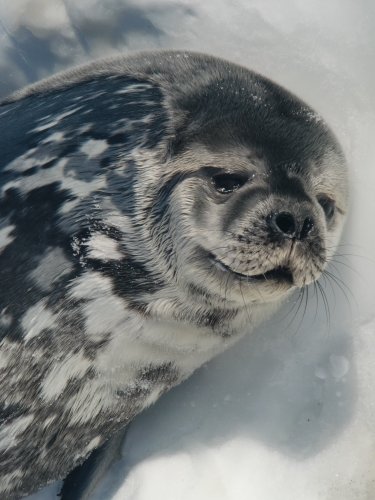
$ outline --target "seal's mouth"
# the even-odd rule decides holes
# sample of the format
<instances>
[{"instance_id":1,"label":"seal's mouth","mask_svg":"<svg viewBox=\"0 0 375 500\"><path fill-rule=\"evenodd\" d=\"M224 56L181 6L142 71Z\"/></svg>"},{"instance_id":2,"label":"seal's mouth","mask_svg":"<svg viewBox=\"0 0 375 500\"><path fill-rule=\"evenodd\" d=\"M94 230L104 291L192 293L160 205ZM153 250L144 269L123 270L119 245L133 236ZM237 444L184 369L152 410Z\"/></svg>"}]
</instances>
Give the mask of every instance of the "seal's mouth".
<instances>
[{"instance_id":1,"label":"seal's mouth","mask_svg":"<svg viewBox=\"0 0 375 500\"><path fill-rule=\"evenodd\" d=\"M254 281L261 282L267 282L267 281L287 284L292 285L294 284L293 274L290 268L286 266L279 266L275 268L260 274L252 275L243 274L235 271L220 261L212 254L210 254L210 259L214 264L218 268L222 271L229 272L233 275L239 278L250 282Z\"/></svg>"},{"instance_id":2,"label":"seal's mouth","mask_svg":"<svg viewBox=\"0 0 375 500\"><path fill-rule=\"evenodd\" d=\"M293 279L293 275L291 271L288 267L282 266L273 269L262 274L250 276L252 280L266 281L271 280L280 282L284 282L288 283L293 284L294 280Z\"/></svg>"}]
</instances>

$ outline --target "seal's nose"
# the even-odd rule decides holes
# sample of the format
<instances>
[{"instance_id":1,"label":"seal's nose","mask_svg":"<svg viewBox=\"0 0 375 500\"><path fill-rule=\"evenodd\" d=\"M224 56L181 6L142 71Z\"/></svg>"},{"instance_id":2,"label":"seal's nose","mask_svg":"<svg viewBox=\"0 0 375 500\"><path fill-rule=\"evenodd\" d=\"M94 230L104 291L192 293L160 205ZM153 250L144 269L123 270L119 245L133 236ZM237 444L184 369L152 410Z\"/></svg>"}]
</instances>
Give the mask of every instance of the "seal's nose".
<instances>
[{"instance_id":1,"label":"seal's nose","mask_svg":"<svg viewBox=\"0 0 375 500\"><path fill-rule=\"evenodd\" d=\"M314 221L312 217L306 217L300 221L291 213L283 211L271 214L267 219L268 225L272 232L280 237L287 238L296 238L300 240L305 240L314 227Z\"/></svg>"}]
</instances>

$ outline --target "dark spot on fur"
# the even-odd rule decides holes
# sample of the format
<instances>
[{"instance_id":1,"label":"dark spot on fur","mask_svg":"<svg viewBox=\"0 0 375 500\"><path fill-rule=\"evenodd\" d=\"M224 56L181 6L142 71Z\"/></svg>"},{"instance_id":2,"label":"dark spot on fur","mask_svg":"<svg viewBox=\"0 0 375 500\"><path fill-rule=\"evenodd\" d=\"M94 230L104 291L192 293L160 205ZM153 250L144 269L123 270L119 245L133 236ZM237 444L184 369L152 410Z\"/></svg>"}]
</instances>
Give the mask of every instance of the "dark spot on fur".
<instances>
[{"instance_id":1,"label":"dark spot on fur","mask_svg":"<svg viewBox=\"0 0 375 500\"><path fill-rule=\"evenodd\" d=\"M102 168L106 168L114 164L113 161L114 160L110 157L108 156L101 159L100 160L100 165Z\"/></svg>"},{"instance_id":2,"label":"dark spot on fur","mask_svg":"<svg viewBox=\"0 0 375 500\"><path fill-rule=\"evenodd\" d=\"M47 162L42 164L41 167L43 169L48 169L52 167L56 164L57 160L56 158L54 159L53 159Z\"/></svg>"},{"instance_id":3,"label":"dark spot on fur","mask_svg":"<svg viewBox=\"0 0 375 500\"><path fill-rule=\"evenodd\" d=\"M245 190L239 190L231 195L226 202L226 210L221 222L223 231L231 231L234 223L246 213L250 213L250 210L254 208L259 202L265 199L269 196L269 189L264 187L257 187L255 186Z\"/></svg>"},{"instance_id":4,"label":"dark spot on fur","mask_svg":"<svg viewBox=\"0 0 375 500\"><path fill-rule=\"evenodd\" d=\"M21 173L22 176L25 177L33 175L37 172L38 168L37 166L34 166L26 170Z\"/></svg>"},{"instance_id":5,"label":"dark spot on fur","mask_svg":"<svg viewBox=\"0 0 375 500\"><path fill-rule=\"evenodd\" d=\"M131 400L138 400L147 396L150 392L150 387L146 387L141 385L137 385L137 386L129 388L125 390L116 390L116 396L119 398Z\"/></svg>"},{"instance_id":6,"label":"dark spot on fur","mask_svg":"<svg viewBox=\"0 0 375 500\"><path fill-rule=\"evenodd\" d=\"M234 310L213 309L209 309L200 315L197 319L197 324L204 327L208 327L215 328L229 321L235 317L238 311Z\"/></svg>"},{"instance_id":7,"label":"dark spot on fur","mask_svg":"<svg viewBox=\"0 0 375 500\"><path fill-rule=\"evenodd\" d=\"M20 404L10 404L8 405L4 403L0 403L0 425L5 424L10 420L12 420L21 416L28 409L26 409Z\"/></svg>"},{"instance_id":8,"label":"dark spot on fur","mask_svg":"<svg viewBox=\"0 0 375 500\"><path fill-rule=\"evenodd\" d=\"M14 239L4 250L1 255L0 278L2 285L0 289L0 310L7 307L7 311L15 320L7 334L14 340L18 339L22 334L21 319L28 309L44 297L44 292L38 288L29 276L36 266L48 247L56 246L66 238L60 231L57 222L57 211L62 204L69 199L69 194L65 191L60 189L58 181L54 183L35 189L23 196L16 188L8 189L4 197L0 201L0 212L3 216L7 216L10 224L15 225L13 232Z\"/></svg>"},{"instance_id":9,"label":"dark spot on fur","mask_svg":"<svg viewBox=\"0 0 375 500\"><path fill-rule=\"evenodd\" d=\"M177 369L172 362L159 365L150 365L147 367L140 370L138 377L143 380L158 384L162 384L166 383L170 385L177 382L179 373Z\"/></svg>"},{"instance_id":10,"label":"dark spot on fur","mask_svg":"<svg viewBox=\"0 0 375 500\"><path fill-rule=\"evenodd\" d=\"M107 138L107 143L111 145L112 144L126 144L127 140L129 140L129 136L125 134L121 133L117 133Z\"/></svg>"},{"instance_id":11,"label":"dark spot on fur","mask_svg":"<svg viewBox=\"0 0 375 500\"><path fill-rule=\"evenodd\" d=\"M154 293L163 288L165 284L161 276L157 275L144 267L141 263L137 262L129 256L119 260L115 261L99 262L89 258L87 261L90 267L101 272L106 276L111 278L113 284L114 292L119 296L128 299L132 302L137 302L137 298L143 294Z\"/></svg>"},{"instance_id":12,"label":"dark spot on fur","mask_svg":"<svg viewBox=\"0 0 375 500\"><path fill-rule=\"evenodd\" d=\"M151 212L151 216L153 217L155 224L159 224L163 218L168 212L170 202L170 198L175 188L179 184L185 179L191 176L192 174L188 172L176 172L164 183L160 187L154 199Z\"/></svg>"},{"instance_id":13,"label":"dark spot on fur","mask_svg":"<svg viewBox=\"0 0 375 500\"><path fill-rule=\"evenodd\" d=\"M46 446L47 449L52 447L55 443L58 437L59 433L59 431L56 431L56 432L52 434L51 438L47 441Z\"/></svg>"},{"instance_id":14,"label":"dark spot on fur","mask_svg":"<svg viewBox=\"0 0 375 500\"><path fill-rule=\"evenodd\" d=\"M85 356L89 359L93 361L94 361L97 355L103 348L107 346L110 341L111 336L109 335L111 334L102 334L106 337L101 340L96 342L91 342L86 345L85 344L84 350ZM95 375L93 371L89 374L88 373L89 378L94 378Z\"/></svg>"}]
</instances>

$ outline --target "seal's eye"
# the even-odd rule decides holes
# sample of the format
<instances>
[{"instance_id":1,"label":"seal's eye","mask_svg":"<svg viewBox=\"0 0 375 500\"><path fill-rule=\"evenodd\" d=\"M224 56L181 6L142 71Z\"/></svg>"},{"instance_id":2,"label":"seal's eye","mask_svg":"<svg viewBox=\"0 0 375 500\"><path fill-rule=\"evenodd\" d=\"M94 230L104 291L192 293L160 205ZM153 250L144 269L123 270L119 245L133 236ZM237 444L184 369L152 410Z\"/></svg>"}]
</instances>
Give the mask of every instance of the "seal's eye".
<instances>
[{"instance_id":1,"label":"seal's eye","mask_svg":"<svg viewBox=\"0 0 375 500\"><path fill-rule=\"evenodd\" d=\"M335 210L335 203L331 198L324 196L322 196L318 198L319 205L320 204L324 211L327 220L329 220L333 217Z\"/></svg>"},{"instance_id":2,"label":"seal's eye","mask_svg":"<svg viewBox=\"0 0 375 500\"><path fill-rule=\"evenodd\" d=\"M249 178L246 176L242 176L237 173L220 173L212 176L212 181L216 190L223 194L231 193L237 190L243 186Z\"/></svg>"}]
</instances>

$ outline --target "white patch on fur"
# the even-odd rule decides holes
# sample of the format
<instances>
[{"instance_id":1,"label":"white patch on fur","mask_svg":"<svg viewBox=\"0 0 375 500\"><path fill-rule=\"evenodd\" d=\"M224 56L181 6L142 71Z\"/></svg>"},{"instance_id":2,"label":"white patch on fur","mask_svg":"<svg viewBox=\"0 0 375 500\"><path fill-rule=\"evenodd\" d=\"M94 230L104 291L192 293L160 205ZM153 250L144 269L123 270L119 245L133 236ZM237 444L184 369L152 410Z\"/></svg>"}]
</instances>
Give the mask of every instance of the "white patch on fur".
<instances>
[{"instance_id":1,"label":"white patch on fur","mask_svg":"<svg viewBox=\"0 0 375 500\"><path fill-rule=\"evenodd\" d=\"M162 321L153 320L147 322L142 331L142 336L141 340L143 344L149 351L149 359L153 359L152 352L159 353L160 358L164 355L167 361L173 362L182 373L189 374L233 343L238 339L238 337L225 339L213 334L209 328L198 328L193 325Z\"/></svg>"},{"instance_id":2,"label":"white patch on fur","mask_svg":"<svg viewBox=\"0 0 375 500\"><path fill-rule=\"evenodd\" d=\"M41 162L32 155L38 150L35 148L29 150L22 155L16 158L9 163L5 166L4 170L7 171L13 170L19 172L23 172L36 165Z\"/></svg>"},{"instance_id":3,"label":"white patch on fur","mask_svg":"<svg viewBox=\"0 0 375 500\"><path fill-rule=\"evenodd\" d=\"M77 129L77 135L82 135L91 130L93 123L85 123Z\"/></svg>"},{"instance_id":4,"label":"white patch on fur","mask_svg":"<svg viewBox=\"0 0 375 500\"><path fill-rule=\"evenodd\" d=\"M0 113L0 117L5 115L11 111L13 111L13 110L12 108L8 108L10 109L5 109L7 110L3 111Z\"/></svg>"},{"instance_id":5,"label":"white patch on fur","mask_svg":"<svg viewBox=\"0 0 375 500\"><path fill-rule=\"evenodd\" d=\"M66 259L62 250L58 247L54 248L49 248L45 253L36 268L30 273L30 277L45 291L51 290L54 284L54 282L64 275L72 271L73 267L72 263Z\"/></svg>"},{"instance_id":6,"label":"white patch on fur","mask_svg":"<svg viewBox=\"0 0 375 500\"><path fill-rule=\"evenodd\" d=\"M148 84L138 83L140 84L134 84L126 86L122 89L115 92L115 94L121 95L122 94L136 93L137 92L147 90L151 88L152 88L152 86Z\"/></svg>"},{"instance_id":7,"label":"white patch on fur","mask_svg":"<svg viewBox=\"0 0 375 500\"><path fill-rule=\"evenodd\" d=\"M83 457L86 457L91 451L95 449L101 444L102 440L101 436L97 436L91 440L86 447L82 449L79 453L75 455L75 460L77 460Z\"/></svg>"},{"instance_id":8,"label":"white patch on fur","mask_svg":"<svg viewBox=\"0 0 375 500\"><path fill-rule=\"evenodd\" d=\"M87 96L88 95L81 96L83 97L85 102L97 99L101 97L101 96L106 94L106 92L104 91L96 91L98 92L91 93ZM88 111L92 111L91 109Z\"/></svg>"},{"instance_id":9,"label":"white patch on fur","mask_svg":"<svg viewBox=\"0 0 375 500\"><path fill-rule=\"evenodd\" d=\"M48 129L53 127L58 124L58 121L56 120L52 120L42 125L37 127L31 130L33 132L40 132Z\"/></svg>"},{"instance_id":10,"label":"white patch on fur","mask_svg":"<svg viewBox=\"0 0 375 500\"><path fill-rule=\"evenodd\" d=\"M103 222L109 226L114 227L118 229L123 233L127 235L131 234L134 230L132 219L128 216L120 212L110 199L104 199L100 201L100 205L101 211L103 215Z\"/></svg>"},{"instance_id":11,"label":"white patch on fur","mask_svg":"<svg viewBox=\"0 0 375 500\"><path fill-rule=\"evenodd\" d=\"M77 394L67 402L66 408L70 411L71 418L70 423L72 425L88 422L96 418L102 410L106 410L115 405L116 401L113 394L113 391L109 384L102 380L95 379L89 381L84 385L82 386Z\"/></svg>"},{"instance_id":12,"label":"white patch on fur","mask_svg":"<svg viewBox=\"0 0 375 500\"><path fill-rule=\"evenodd\" d=\"M99 298L107 294L112 292L112 282L108 277L104 276L98 272L94 271L87 271L79 277L73 280L71 286L70 296L73 298L82 299L92 299Z\"/></svg>"},{"instance_id":13,"label":"white patch on fur","mask_svg":"<svg viewBox=\"0 0 375 500\"><path fill-rule=\"evenodd\" d=\"M75 299L85 299L86 303L82 305L82 313L85 319L85 329L91 340L99 341L103 338L103 334L111 333L117 328L124 328L129 316L126 311L124 301L113 293L111 280L97 272L93 271L88 271L72 282L70 296Z\"/></svg>"},{"instance_id":14,"label":"white patch on fur","mask_svg":"<svg viewBox=\"0 0 375 500\"><path fill-rule=\"evenodd\" d=\"M11 354L10 349L6 349L9 344L5 341L4 340L1 344L0 357L0 369L5 368L7 367L9 359L11 358Z\"/></svg>"},{"instance_id":15,"label":"white patch on fur","mask_svg":"<svg viewBox=\"0 0 375 500\"><path fill-rule=\"evenodd\" d=\"M91 181L87 182L77 178L73 171L65 172L65 167L70 158L63 157L53 167L47 170L40 170L30 177L24 177L10 181L2 187L2 194L9 188L17 188L23 193L27 193L33 189L42 187L50 184L54 182L60 182L61 188L69 190L77 198L62 205L60 212L65 213L69 211L84 198L90 195L97 190L102 189L106 187L106 180L104 176L100 176ZM38 164L41 162L38 159Z\"/></svg>"},{"instance_id":16,"label":"white patch on fur","mask_svg":"<svg viewBox=\"0 0 375 500\"><path fill-rule=\"evenodd\" d=\"M104 152L108 147L108 145L107 141L103 140L99 140L89 139L81 146L80 151L87 155L89 159L94 158L98 156Z\"/></svg>"},{"instance_id":17,"label":"white patch on fur","mask_svg":"<svg viewBox=\"0 0 375 500\"><path fill-rule=\"evenodd\" d=\"M90 258L97 259L105 261L112 260L117 260L122 258L125 256L118 250L118 242L107 236L103 234L99 233L94 233L86 243L86 245L88 248L88 255Z\"/></svg>"},{"instance_id":18,"label":"white patch on fur","mask_svg":"<svg viewBox=\"0 0 375 500\"><path fill-rule=\"evenodd\" d=\"M82 309L85 319L87 334L94 338L106 332L110 333L110 339L106 346L97 352L95 363L96 370L114 391L118 389L125 390L136 382L138 371L151 363L156 364L162 364L172 362L186 376L202 364L224 349L238 338L225 340L221 337L214 335L210 329L203 328L199 329L193 326L163 321L147 321L140 315L126 310L126 301L113 294L111 279L93 271L88 271L74 281L70 293L72 298L87 300ZM104 396L94 396L104 401L112 396L109 392Z\"/></svg>"},{"instance_id":19,"label":"white patch on fur","mask_svg":"<svg viewBox=\"0 0 375 500\"><path fill-rule=\"evenodd\" d=\"M143 409L144 409L150 406L156 402L160 396L162 391L163 391L163 387L157 386L155 387L154 387L150 394L143 400Z\"/></svg>"},{"instance_id":20,"label":"white patch on fur","mask_svg":"<svg viewBox=\"0 0 375 500\"><path fill-rule=\"evenodd\" d=\"M224 349L230 342L226 343L221 339L206 330L199 330L193 327L165 322L147 321L135 314L129 315L119 322L117 326L113 325L110 342L102 350L97 353L96 362L96 369L104 377L110 381L111 387L124 390L135 383L138 372L150 363L157 364L173 363L183 376L187 376L202 364Z\"/></svg>"},{"instance_id":21,"label":"white patch on fur","mask_svg":"<svg viewBox=\"0 0 375 500\"><path fill-rule=\"evenodd\" d=\"M61 142L64 138L64 133L59 131L57 131L48 136L45 140L41 141L44 143L59 142Z\"/></svg>"},{"instance_id":22,"label":"white patch on fur","mask_svg":"<svg viewBox=\"0 0 375 500\"><path fill-rule=\"evenodd\" d=\"M75 207L83 199L89 196L93 193L98 190L104 189L106 186L106 180L105 176L100 176L96 177L93 181L86 182L79 179L75 177L73 173L68 175L62 174L63 177L61 185L61 188L70 190L77 198L62 205L59 213L67 213ZM61 179L55 179L60 181Z\"/></svg>"},{"instance_id":23,"label":"white patch on fur","mask_svg":"<svg viewBox=\"0 0 375 500\"><path fill-rule=\"evenodd\" d=\"M22 327L25 333L25 337L26 342L39 335L44 329L48 328L52 328L56 326L55 319L56 321L56 316L47 308L44 300L41 300L27 310L27 311L23 316L21 322Z\"/></svg>"},{"instance_id":24,"label":"white patch on fur","mask_svg":"<svg viewBox=\"0 0 375 500\"><path fill-rule=\"evenodd\" d=\"M100 445L102 439L101 436L97 436L91 440L87 446L86 445L85 452L87 453L99 446L99 443Z\"/></svg>"},{"instance_id":25,"label":"white patch on fur","mask_svg":"<svg viewBox=\"0 0 375 500\"><path fill-rule=\"evenodd\" d=\"M13 320L13 319L12 315L7 312L7 307L5 308L3 308L0 313L0 328L1 326L5 327L5 328L10 326Z\"/></svg>"},{"instance_id":26,"label":"white patch on fur","mask_svg":"<svg viewBox=\"0 0 375 500\"><path fill-rule=\"evenodd\" d=\"M24 194L35 188L41 187L49 184L55 181L61 181L63 174L63 169L68 161L68 158L63 158L57 162L55 166L47 171L39 171L30 177L17 179L4 184L2 190L3 194L8 188L19 188ZM21 166L23 165L22 156L17 158L6 167L7 171L12 168L12 164L19 161ZM34 166L40 163L39 161L34 158L31 165L27 166Z\"/></svg>"},{"instance_id":27,"label":"white patch on fur","mask_svg":"<svg viewBox=\"0 0 375 500\"><path fill-rule=\"evenodd\" d=\"M72 354L69 358L65 358L60 362L55 362L43 382L42 387L42 392L43 398L47 401L51 401L57 398L63 391L70 379L81 378L91 366L91 363L81 352L77 354Z\"/></svg>"},{"instance_id":28,"label":"white patch on fur","mask_svg":"<svg viewBox=\"0 0 375 500\"><path fill-rule=\"evenodd\" d=\"M57 180L62 180L61 188L69 190L80 199L84 198L89 195L93 192L106 186L106 184L104 176L101 176L90 182L86 182L79 179L74 176L74 173L64 174L66 173L62 172ZM64 158L64 167L66 161Z\"/></svg>"},{"instance_id":29,"label":"white patch on fur","mask_svg":"<svg viewBox=\"0 0 375 500\"><path fill-rule=\"evenodd\" d=\"M11 490L13 490L15 485L17 481L16 480L22 478L24 474L22 470L20 469L16 469L11 472L6 474L2 474L1 477L0 492L11 492Z\"/></svg>"},{"instance_id":30,"label":"white patch on fur","mask_svg":"<svg viewBox=\"0 0 375 500\"><path fill-rule=\"evenodd\" d=\"M14 225L10 225L0 229L0 253L14 240L14 236L10 236L10 234L16 226Z\"/></svg>"},{"instance_id":31,"label":"white patch on fur","mask_svg":"<svg viewBox=\"0 0 375 500\"><path fill-rule=\"evenodd\" d=\"M52 415L54 416L47 417L44 422L43 424L43 428L45 428L45 429L49 426L55 421L56 417L56 415Z\"/></svg>"},{"instance_id":32,"label":"white patch on fur","mask_svg":"<svg viewBox=\"0 0 375 500\"><path fill-rule=\"evenodd\" d=\"M85 329L91 340L95 341L99 341L103 339L105 335L112 332L114 328L118 327L126 321L127 317L124 311L124 304L122 300L112 295L95 298L91 300L82 306L82 313L85 318Z\"/></svg>"},{"instance_id":33,"label":"white patch on fur","mask_svg":"<svg viewBox=\"0 0 375 500\"><path fill-rule=\"evenodd\" d=\"M54 117L53 119L31 130L31 132L40 132L48 129L56 125L62 120L66 117L71 115L75 113L80 110L82 106L81 107L77 107L71 110L67 111L55 116Z\"/></svg>"},{"instance_id":34,"label":"white patch on fur","mask_svg":"<svg viewBox=\"0 0 375 500\"><path fill-rule=\"evenodd\" d=\"M34 418L33 414L25 416L14 419L11 423L4 425L0 431L0 450L5 451L17 445L19 441L18 436L27 429L32 422Z\"/></svg>"},{"instance_id":35,"label":"white patch on fur","mask_svg":"<svg viewBox=\"0 0 375 500\"><path fill-rule=\"evenodd\" d=\"M33 167L42 165L56 158L38 148L33 148L28 150L23 154L19 156L6 165L4 169L6 171L16 171L22 173ZM34 155L38 154L38 156Z\"/></svg>"}]
</instances>

